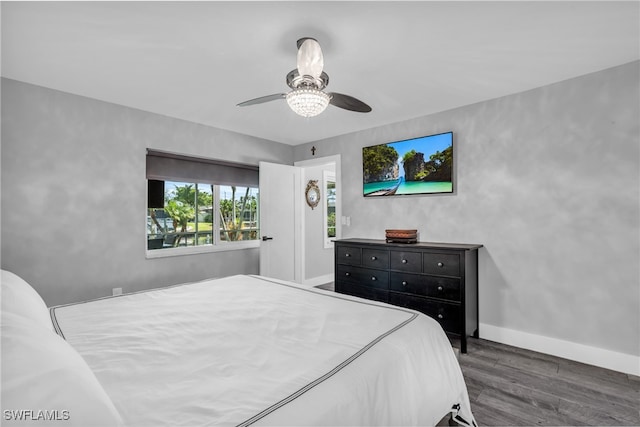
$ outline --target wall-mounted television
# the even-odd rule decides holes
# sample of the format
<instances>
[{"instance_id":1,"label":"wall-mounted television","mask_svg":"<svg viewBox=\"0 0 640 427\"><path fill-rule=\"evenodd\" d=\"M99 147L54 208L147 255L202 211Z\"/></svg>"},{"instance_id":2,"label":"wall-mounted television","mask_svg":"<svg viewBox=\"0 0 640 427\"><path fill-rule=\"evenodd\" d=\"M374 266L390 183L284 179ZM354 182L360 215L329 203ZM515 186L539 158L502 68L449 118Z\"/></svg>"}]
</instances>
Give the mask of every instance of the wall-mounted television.
<instances>
[{"instance_id":1,"label":"wall-mounted television","mask_svg":"<svg viewBox=\"0 0 640 427\"><path fill-rule=\"evenodd\" d=\"M363 195L367 197L447 193L453 193L453 132L439 134L381 144L363 148Z\"/></svg>"}]
</instances>

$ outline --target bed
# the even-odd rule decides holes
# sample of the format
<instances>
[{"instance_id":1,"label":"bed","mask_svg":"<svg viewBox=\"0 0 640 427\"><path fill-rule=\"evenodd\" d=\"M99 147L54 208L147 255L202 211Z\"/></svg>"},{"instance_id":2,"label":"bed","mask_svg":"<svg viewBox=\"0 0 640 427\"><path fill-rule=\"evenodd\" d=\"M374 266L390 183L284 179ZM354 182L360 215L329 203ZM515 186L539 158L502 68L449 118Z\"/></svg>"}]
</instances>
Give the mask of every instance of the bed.
<instances>
[{"instance_id":1,"label":"bed","mask_svg":"<svg viewBox=\"0 0 640 427\"><path fill-rule=\"evenodd\" d=\"M460 425L475 426L462 373L447 337L435 320L414 311L255 275L233 276L47 308L32 287L14 274L2 271L2 398L3 424L72 425L177 426L434 425L449 415Z\"/></svg>"}]
</instances>

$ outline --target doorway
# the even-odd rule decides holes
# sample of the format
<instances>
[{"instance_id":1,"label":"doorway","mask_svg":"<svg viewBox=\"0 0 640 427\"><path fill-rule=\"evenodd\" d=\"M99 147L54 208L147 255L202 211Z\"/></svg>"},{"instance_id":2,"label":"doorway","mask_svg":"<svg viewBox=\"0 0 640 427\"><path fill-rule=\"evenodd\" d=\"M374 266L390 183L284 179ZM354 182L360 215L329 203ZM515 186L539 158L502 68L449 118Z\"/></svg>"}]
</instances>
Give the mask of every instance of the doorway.
<instances>
[{"instance_id":1,"label":"doorway","mask_svg":"<svg viewBox=\"0 0 640 427\"><path fill-rule=\"evenodd\" d=\"M302 234L300 239L301 251L301 283L316 286L332 282L334 278L334 260L333 241L341 237L342 233L342 227L340 219L342 215L341 160L340 154L324 157L295 162L295 166L301 168L301 176L303 188L311 181L316 181L320 189L320 202L317 207L313 209L305 203L304 198L301 219L301 226Z\"/></svg>"},{"instance_id":2,"label":"doorway","mask_svg":"<svg viewBox=\"0 0 640 427\"><path fill-rule=\"evenodd\" d=\"M297 162L292 166L260 162L260 219L262 239L260 243L260 275L287 280L311 286L320 285L334 281L334 266L333 245L327 242L341 237L342 195L340 155L324 157ZM314 209L306 203L304 192L309 181L316 181L320 191L320 201ZM335 236L330 239L326 238L329 231Z\"/></svg>"}]
</instances>

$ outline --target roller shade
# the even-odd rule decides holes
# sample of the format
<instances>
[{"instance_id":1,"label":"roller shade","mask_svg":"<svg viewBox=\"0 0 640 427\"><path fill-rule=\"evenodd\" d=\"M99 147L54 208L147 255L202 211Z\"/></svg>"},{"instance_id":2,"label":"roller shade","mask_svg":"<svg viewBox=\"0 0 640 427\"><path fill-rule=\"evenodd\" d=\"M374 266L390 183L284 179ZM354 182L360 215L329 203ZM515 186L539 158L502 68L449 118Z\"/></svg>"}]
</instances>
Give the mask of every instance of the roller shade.
<instances>
[{"instance_id":1,"label":"roller shade","mask_svg":"<svg viewBox=\"0 0 640 427\"><path fill-rule=\"evenodd\" d=\"M223 161L212 159L204 159L152 150L147 150L146 163L146 177L150 180L173 181L226 185L258 187L258 166Z\"/></svg>"}]
</instances>

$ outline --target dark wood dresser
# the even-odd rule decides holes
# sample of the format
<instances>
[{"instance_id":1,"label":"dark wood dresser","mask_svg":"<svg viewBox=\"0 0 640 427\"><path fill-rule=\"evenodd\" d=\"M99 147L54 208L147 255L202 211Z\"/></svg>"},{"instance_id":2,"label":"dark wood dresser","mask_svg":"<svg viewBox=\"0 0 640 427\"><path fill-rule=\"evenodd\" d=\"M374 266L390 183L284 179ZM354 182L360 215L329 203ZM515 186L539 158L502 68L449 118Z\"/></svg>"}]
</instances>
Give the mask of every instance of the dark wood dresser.
<instances>
[{"instance_id":1,"label":"dark wood dresser","mask_svg":"<svg viewBox=\"0 0 640 427\"><path fill-rule=\"evenodd\" d=\"M461 352L467 353L467 336L478 337L478 250L483 245L473 244L433 243L422 242L409 244L399 243L388 243L383 240L357 239L343 239L335 241L335 291L346 294L388 303L420 311L436 319L447 333L460 338Z\"/></svg>"}]
</instances>

